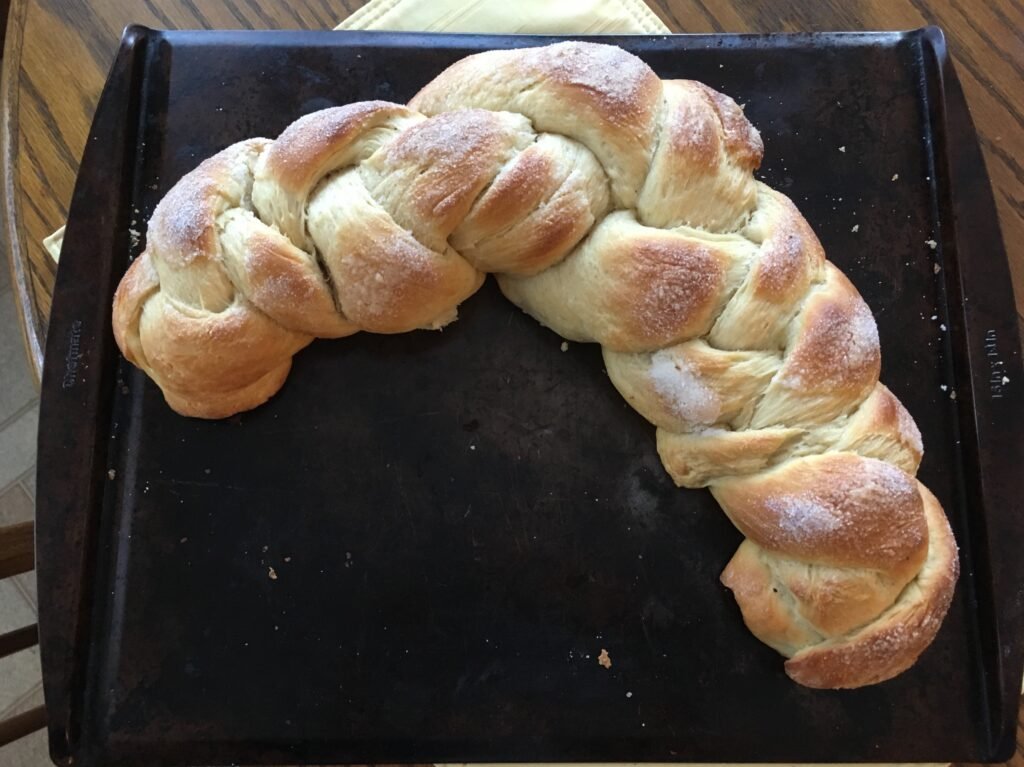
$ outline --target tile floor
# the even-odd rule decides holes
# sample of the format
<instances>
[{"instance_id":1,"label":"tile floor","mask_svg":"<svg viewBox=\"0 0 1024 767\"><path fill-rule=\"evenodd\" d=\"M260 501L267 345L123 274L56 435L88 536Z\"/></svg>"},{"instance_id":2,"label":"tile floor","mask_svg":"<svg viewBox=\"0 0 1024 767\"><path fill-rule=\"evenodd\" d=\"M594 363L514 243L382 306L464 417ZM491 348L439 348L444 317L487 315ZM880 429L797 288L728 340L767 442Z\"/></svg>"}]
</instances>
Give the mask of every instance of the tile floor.
<instances>
[{"instance_id":1,"label":"tile floor","mask_svg":"<svg viewBox=\"0 0 1024 767\"><path fill-rule=\"evenodd\" d=\"M31 519L34 513L36 434L38 411L38 395L29 370L19 327L7 264L0 262L0 526ZM0 660L0 719L42 704L41 676L38 650L33 648ZM0 580L0 634L36 622L37 600L34 573L29 573L12 579ZM5 747L0 747L0 765L7 767L42 767L49 764L45 734L41 731Z\"/></svg>"}]
</instances>

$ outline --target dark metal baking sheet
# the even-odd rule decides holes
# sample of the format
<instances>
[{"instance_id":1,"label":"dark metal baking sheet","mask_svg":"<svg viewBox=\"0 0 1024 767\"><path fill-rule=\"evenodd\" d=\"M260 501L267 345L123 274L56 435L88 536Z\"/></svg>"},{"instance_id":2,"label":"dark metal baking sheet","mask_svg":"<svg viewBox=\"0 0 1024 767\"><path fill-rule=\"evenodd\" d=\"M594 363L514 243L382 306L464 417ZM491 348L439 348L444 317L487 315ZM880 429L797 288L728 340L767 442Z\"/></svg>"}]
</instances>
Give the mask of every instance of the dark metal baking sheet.
<instances>
[{"instance_id":1,"label":"dark metal baking sheet","mask_svg":"<svg viewBox=\"0 0 1024 767\"><path fill-rule=\"evenodd\" d=\"M785 678L780 658L748 633L718 575L741 539L706 492L675 490L658 461L652 428L626 406L606 378L597 346L572 344L563 354L557 337L504 301L491 282L462 306L458 323L442 332L319 341L299 354L284 391L258 410L216 423L180 418L166 407L156 387L119 357L110 334L109 299L134 247L129 239L169 187L203 158L242 137L275 135L303 112L367 98L404 101L448 64L476 50L548 42L535 38L347 33L159 32L132 26L126 32L95 119L72 204L50 325L40 427L38 529L41 638L52 755L64 765L518 760L665 761L983 761L1007 758L1013 747L1022 646L1021 545L1022 378L1013 300L989 186L968 113L938 29L905 33L601 38L636 52L663 77L697 78L735 97L766 139L762 178L792 197L877 314L883 350L883 379L918 419L928 449L920 475L946 508L961 546L963 574L942 632L914 668L891 682L857 691L826 692L804 689ZM610 670L596 663L602 648L612 657Z\"/></svg>"}]
</instances>

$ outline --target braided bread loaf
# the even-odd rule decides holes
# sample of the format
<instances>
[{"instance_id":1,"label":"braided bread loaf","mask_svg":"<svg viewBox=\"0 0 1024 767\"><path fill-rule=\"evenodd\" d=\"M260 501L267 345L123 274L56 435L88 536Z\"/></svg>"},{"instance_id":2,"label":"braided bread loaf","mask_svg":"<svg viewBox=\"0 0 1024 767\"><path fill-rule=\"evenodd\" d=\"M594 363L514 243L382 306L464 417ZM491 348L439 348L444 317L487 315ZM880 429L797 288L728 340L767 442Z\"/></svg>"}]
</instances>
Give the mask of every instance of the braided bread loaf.
<instances>
[{"instance_id":1,"label":"braided bread loaf","mask_svg":"<svg viewBox=\"0 0 1024 767\"><path fill-rule=\"evenodd\" d=\"M899 401L879 382L880 348L873 316L851 283L827 260L811 228L788 199L753 178L763 152L759 135L732 100L695 81L661 81L643 62L616 47L564 42L541 48L481 53L460 61L426 86L408 106L372 101L313 113L293 122L276 141L253 139L229 146L180 180L158 205L149 224L147 248L126 273L115 295L113 326L122 353L159 383L170 406L182 414L216 419L260 405L282 386L294 354L316 337L336 338L362 330L388 334L443 326L455 319L457 306L493 271L508 299L568 340L601 343L610 380L637 411L657 427L657 448L670 475L682 487L708 486L745 539L722 575L753 634L789 658L785 670L796 682L815 687L853 687L880 682L907 669L935 636L958 578L958 552L945 516L934 496L913 478L923 454L919 431Z\"/></svg>"}]
</instances>

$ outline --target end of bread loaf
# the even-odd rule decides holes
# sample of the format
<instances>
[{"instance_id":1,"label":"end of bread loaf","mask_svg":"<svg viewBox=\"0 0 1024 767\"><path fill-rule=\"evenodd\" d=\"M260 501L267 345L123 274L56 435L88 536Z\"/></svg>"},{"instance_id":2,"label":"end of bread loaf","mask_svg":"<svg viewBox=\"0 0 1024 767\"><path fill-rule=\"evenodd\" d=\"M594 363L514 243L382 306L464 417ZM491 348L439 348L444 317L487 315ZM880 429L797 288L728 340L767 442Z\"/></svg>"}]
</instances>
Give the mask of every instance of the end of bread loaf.
<instances>
[{"instance_id":1,"label":"end of bread loaf","mask_svg":"<svg viewBox=\"0 0 1024 767\"><path fill-rule=\"evenodd\" d=\"M931 642L949 606L959 570L956 548L948 522L934 496L915 479L880 461L837 454L793 461L804 469L784 467L767 472L767 478L715 486L715 495L747 538L722 574L722 582L733 592L748 628L761 640L787 657L786 672L797 681L810 687L851 688L881 682L907 669ZM807 481L789 489L788 476L803 475Z\"/></svg>"},{"instance_id":2,"label":"end of bread loaf","mask_svg":"<svg viewBox=\"0 0 1024 767\"><path fill-rule=\"evenodd\" d=\"M933 641L949 609L959 574L958 548L942 508L928 489L918 483L928 521L929 545L927 558L916 577L901 593L892 606L869 624L848 634L801 650L785 663L786 673L798 683L815 688L852 688L883 682L909 669Z\"/></svg>"}]
</instances>

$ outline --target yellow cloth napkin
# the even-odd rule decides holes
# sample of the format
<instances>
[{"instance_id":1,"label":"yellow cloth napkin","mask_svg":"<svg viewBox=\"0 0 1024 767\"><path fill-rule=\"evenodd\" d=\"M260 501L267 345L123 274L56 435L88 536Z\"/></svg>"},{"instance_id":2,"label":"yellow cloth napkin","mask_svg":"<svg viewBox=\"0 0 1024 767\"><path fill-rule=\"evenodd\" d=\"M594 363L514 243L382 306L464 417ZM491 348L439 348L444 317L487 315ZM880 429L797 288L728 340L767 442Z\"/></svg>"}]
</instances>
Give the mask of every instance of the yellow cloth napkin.
<instances>
[{"instance_id":1,"label":"yellow cloth napkin","mask_svg":"<svg viewBox=\"0 0 1024 767\"><path fill-rule=\"evenodd\" d=\"M374 29L378 30L466 33L531 34L663 34L670 31L642 0L566 0L558 2L551 0L504 0L372 0L338 25L335 29Z\"/></svg>"}]
</instances>

